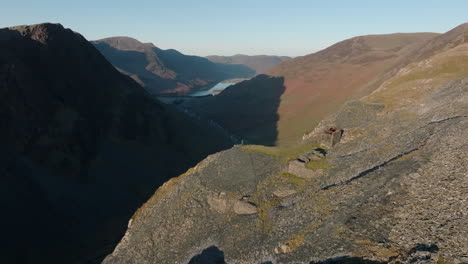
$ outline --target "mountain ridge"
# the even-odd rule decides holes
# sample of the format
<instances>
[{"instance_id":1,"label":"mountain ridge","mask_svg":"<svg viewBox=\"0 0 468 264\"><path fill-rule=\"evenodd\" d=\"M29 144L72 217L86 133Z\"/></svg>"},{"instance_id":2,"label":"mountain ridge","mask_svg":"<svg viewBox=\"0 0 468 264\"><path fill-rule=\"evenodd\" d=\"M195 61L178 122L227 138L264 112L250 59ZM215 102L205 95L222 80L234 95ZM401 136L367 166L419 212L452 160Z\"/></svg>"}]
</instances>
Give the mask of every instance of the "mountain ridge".
<instances>
[{"instance_id":1,"label":"mountain ridge","mask_svg":"<svg viewBox=\"0 0 468 264\"><path fill-rule=\"evenodd\" d=\"M166 93L173 94L186 94L208 88L219 82L228 79L250 77L255 73L247 67L240 65L229 65L213 63L203 57L185 55L173 49L163 50L150 43L142 43L135 39L127 37L111 37L98 40L92 42L111 63L122 72L130 76L151 93L156 94Z\"/></svg>"}]
</instances>

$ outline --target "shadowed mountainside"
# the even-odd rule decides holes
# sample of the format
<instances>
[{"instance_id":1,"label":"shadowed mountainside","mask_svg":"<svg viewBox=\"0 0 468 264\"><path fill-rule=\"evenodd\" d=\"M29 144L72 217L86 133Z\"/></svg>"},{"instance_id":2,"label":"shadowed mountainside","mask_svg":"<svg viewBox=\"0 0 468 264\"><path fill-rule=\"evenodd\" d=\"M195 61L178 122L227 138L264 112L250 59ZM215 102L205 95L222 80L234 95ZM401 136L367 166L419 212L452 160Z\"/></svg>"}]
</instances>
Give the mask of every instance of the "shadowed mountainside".
<instances>
[{"instance_id":1,"label":"shadowed mountainside","mask_svg":"<svg viewBox=\"0 0 468 264\"><path fill-rule=\"evenodd\" d=\"M279 152L277 148L250 145L236 147L210 156L186 173L169 181L159 188L148 202L135 213L124 238L111 255L105 259L104 264L159 263L187 263L195 256L202 255L208 247L222 251L225 263L262 263L415 264L468 263L468 192L468 146L465 133L468 127L468 27L463 25L431 41L425 43L410 60L372 92L359 100L350 100L325 119L301 141L305 150L294 157ZM340 140L333 147L330 143L331 136L324 132L332 126L343 130Z\"/></svg>"},{"instance_id":2,"label":"shadowed mountainside","mask_svg":"<svg viewBox=\"0 0 468 264\"><path fill-rule=\"evenodd\" d=\"M277 128L278 116L277 112L280 103L280 99L285 89L284 84L284 78L280 77L270 77L266 75L259 75L250 80L238 83L227 88L217 96L211 96L200 98L193 98L182 103L181 106L190 110L208 119L214 120L220 125L235 135L245 140L251 144L259 144L269 146L273 146L277 140L278 132Z\"/></svg>"},{"instance_id":3,"label":"shadowed mountainside","mask_svg":"<svg viewBox=\"0 0 468 264\"><path fill-rule=\"evenodd\" d=\"M128 77L118 72L100 53L93 45L80 35L57 24L41 24L0 29L0 177L0 204L4 213L0 223L3 227L0 263L97 263L110 252L124 233L129 218L142 202L146 201L158 186L172 177L180 174L209 154L231 146L229 141L208 127L202 126L156 101L140 86Z\"/></svg>"},{"instance_id":4,"label":"shadowed mountainside","mask_svg":"<svg viewBox=\"0 0 468 264\"><path fill-rule=\"evenodd\" d=\"M134 39L127 37L112 37L95 41L92 42L98 50L118 69L122 72L130 76L152 94L167 93L186 94L210 87L223 80L237 78L247 78L252 76L256 73L246 66L240 65L231 65L219 63L214 63L205 58L185 55L175 50L163 50L158 48L151 43L142 43Z\"/></svg>"},{"instance_id":5,"label":"shadowed mountainside","mask_svg":"<svg viewBox=\"0 0 468 264\"><path fill-rule=\"evenodd\" d=\"M218 55L207 56L206 58L213 62L217 63L230 64L239 64L244 65L255 71L257 75L263 73L277 64L291 58L286 56L277 56L261 55L251 56L238 54L233 56L216 56Z\"/></svg>"}]
</instances>

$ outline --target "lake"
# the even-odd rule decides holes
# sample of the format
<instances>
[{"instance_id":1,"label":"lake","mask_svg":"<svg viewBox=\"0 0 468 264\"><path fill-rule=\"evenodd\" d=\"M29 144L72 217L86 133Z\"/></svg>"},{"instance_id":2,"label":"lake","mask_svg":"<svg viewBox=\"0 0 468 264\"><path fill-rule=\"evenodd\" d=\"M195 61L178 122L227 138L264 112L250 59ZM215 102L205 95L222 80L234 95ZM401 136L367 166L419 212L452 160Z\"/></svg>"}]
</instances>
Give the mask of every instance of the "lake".
<instances>
[{"instance_id":1,"label":"lake","mask_svg":"<svg viewBox=\"0 0 468 264\"><path fill-rule=\"evenodd\" d=\"M202 96L210 95L215 93L215 91L221 91L234 84L236 83L228 82L220 82L211 88L207 90L199 91L196 92L188 95L189 96L197 97Z\"/></svg>"}]
</instances>

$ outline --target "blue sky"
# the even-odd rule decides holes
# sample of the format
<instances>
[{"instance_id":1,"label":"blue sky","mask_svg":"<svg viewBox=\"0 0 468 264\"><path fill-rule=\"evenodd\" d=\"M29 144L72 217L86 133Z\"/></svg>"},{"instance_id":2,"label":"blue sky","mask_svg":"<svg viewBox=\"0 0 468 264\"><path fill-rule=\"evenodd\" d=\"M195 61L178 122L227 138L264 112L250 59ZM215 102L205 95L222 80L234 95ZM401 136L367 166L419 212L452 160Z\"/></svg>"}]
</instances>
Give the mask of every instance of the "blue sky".
<instances>
[{"instance_id":1,"label":"blue sky","mask_svg":"<svg viewBox=\"0 0 468 264\"><path fill-rule=\"evenodd\" d=\"M173 48L187 54L200 55L267 54L297 56L315 52L339 41L358 35L391 33L398 32L445 32L458 25L468 21L468 1L464 0L373 0L337 0L333 1L297 0L229 0L197 0L193 1L171 0L136 0L132 1L84 0L67 1L61 0L0 0L1 13L0 20L0 27L47 22L59 23L81 33L89 40L113 36L130 36L145 42L152 42L157 46L164 49Z\"/></svg>"}]
</instances>

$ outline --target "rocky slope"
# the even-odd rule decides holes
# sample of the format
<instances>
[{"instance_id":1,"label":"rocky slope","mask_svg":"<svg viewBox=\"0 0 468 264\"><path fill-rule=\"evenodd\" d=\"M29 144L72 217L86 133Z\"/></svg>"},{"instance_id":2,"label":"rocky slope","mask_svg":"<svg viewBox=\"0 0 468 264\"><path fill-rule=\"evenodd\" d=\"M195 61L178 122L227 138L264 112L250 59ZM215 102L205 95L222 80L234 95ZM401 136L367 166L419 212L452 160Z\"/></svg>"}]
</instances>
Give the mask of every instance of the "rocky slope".
<instances>
[{"instance_id":1,"label":"rocky slope","mask_svg":"<svg viewBox=\"0 0 468 264\"><path fill-rule=\"evenodd\" d=\"M57 24L41 24L0 29L0 177L0 204L4 212L0 222L3 227L0 263L96 263L111 251L123 234L128 220L136 208L149 198L156 188L171 177L178 175L211 153L229 147L230 143L223 137L152 99L144 89L128 77L118 72L93 46L80 35Z\"/></svg>"},{"instance_id":2,"label":"rocky slope","mask_svg":"<svg viewBox=\"0 0 468 264\"><path fill-rule=\"evenodd\" d=\"M257 75L263 73L277 64L291 58L286 56L278 56L260 55L252 56L246 55L239 54L232 56L218 56L214 55L205 57L213 62L217 63L230 64L239 64L244 65L248 67L256 72Z\"/></svg>"},{"instance_id":3,"label":"rocky slope","mask_svg":"<svg viewBox=\"0 0 468 264\"><path fill-rule=\"evenodd\" d=\"M468 144L464 133L468 128L468 82L465 65L468 61L468 44L464 40L466 26L461 26L454 37L445 39L444 49L429 42L419 51L432 50L431 56L423 56L402 68L373 92L360 100L348 101L341 109L320 122L318 126L304 138L302 144L307 151L293 160L272 148L257 146L239 146L211 156L186 173L165 183L133 216L126 234L114 252L105 259L104 263L369 263L468 263L468 173ZM323 132L332 126L344 130L341 139L335 146L330 145L331 136Z\"/></svg>"},{"instance_id":4,"label":"rocky slope","mask_svg":"<svg viewBox=\"0 0 468 264\"><path fill-rule=\"evenodd\" d=\"M212 62L205 58L194 56L187 56L175 50L162 50L150 43L142 43L137 40L127 37L113 37L94 41L92 42L98 50L118 69L131 77L141 85L149 92L153 94L166 93L187 94L204 88L208 88L223 80L237 78L244 78L253 76L255 72L246 66L240 65L231 65Z\"/></svg>"}]
</instances>

